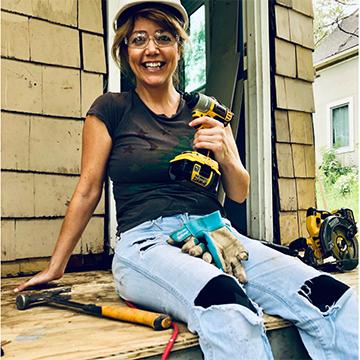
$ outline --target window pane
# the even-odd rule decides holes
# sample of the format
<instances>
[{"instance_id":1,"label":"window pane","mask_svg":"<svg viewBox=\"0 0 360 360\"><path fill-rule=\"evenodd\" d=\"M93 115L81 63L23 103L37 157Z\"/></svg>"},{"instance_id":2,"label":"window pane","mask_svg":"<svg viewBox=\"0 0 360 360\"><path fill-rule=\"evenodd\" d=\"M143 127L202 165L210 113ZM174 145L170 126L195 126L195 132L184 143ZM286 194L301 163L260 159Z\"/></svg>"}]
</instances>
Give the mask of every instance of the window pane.
<instances>
[{"instance_id":1,"label":"window pane","mask_svg":"<svg viewBox=\"0 0 360 360\"><path fill-rule=\"evenodd\" d=\"M190 16L190 37L191 45L187 47L185 54L185 91L192 91L205 86L206 82L206 58L205 35L205 6L203 5Z\"/></svg>"},{"instance_id":2,"label":"window pane","mask_svg":"<svg viewBox=\"0 0 360 360\"><path fill-rule=\"evenodd\" d=\"M333 140L333 147L337 148L349 146L349 123L348 104L343 106L337 107L332 109L332 118Z\"/></svg>"}]
</instances>

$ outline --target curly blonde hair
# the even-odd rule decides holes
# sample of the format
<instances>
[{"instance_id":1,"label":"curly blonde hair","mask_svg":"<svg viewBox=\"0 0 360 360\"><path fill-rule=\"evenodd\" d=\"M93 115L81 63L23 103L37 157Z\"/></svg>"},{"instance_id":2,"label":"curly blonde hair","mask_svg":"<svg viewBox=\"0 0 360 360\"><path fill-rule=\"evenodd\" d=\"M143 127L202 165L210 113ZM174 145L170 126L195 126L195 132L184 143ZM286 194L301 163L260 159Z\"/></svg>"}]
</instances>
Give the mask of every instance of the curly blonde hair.
<instances>
[{"instance_id":1,"label":"curly blonde hair","mask_svg":"<svg viewBox=\"0 0 360 360\"><path fill-rule=\"evenodd\" d=\"M130 36L134 28L135 22L138 18L144 18L152 21L158 24L168 31L179 37L178 43L180 56L182 57L184 50L184 44L190 40L183 26L176 17L162 10L155 8L143 8L128 18L122 25L117 28L111 50L112 57L121 70L124 75L134 80L134 75L130 67L128 60L127 46L124 41L126 37ZM178 76L178 71L176 70L173 77L174 83L178 84L179 81Z\"/></svg>"}]
</instances>

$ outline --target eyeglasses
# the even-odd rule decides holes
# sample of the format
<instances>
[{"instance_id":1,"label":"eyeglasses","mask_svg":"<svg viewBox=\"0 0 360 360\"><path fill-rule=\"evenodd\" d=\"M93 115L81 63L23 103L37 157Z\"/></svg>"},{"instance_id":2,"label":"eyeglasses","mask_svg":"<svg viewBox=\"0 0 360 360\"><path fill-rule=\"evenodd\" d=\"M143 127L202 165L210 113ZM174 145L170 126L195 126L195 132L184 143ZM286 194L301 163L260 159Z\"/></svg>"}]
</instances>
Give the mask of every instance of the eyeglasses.
<instances>
[{"instance_id":1,"label":"eyeglasses","mask_svg":"<svg viewBox=\"0 0 360 360\"><path fill-rule=\"evenodd\" d=\"M152 39L156 46L162 48L172 46L180 39L178 35L174 35L167 31L157 31L153 36L149 36L148 32L143 31L139 31L132 34L124 39L124 43L130 48L142 49L146 48Z\"/></svg>"}]
</instances>

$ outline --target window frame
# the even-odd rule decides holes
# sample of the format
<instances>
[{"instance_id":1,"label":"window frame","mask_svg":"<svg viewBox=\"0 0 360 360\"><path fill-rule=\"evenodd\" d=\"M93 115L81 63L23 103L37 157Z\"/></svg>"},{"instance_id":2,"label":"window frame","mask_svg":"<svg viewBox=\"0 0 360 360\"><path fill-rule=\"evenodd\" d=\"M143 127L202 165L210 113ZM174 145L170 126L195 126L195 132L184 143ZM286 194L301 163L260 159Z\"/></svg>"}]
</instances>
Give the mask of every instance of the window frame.
<instances>
[{"instance_id":1,"label":"window frame","mask_svg":"<svg viewBox=\"0 0 360 360\"><path fill-rule=\"evenodd\" d=\"M338 154L350 152L354 151L354 132L353 109L353 97L346 98L340 99L327 104L327 112L326 110L327 115L328 133L329 134L328 139L328 146L331 150L333 147ZM349 141L349 145L337 148L334 148L333 144L333 110L342 106L348 105L348 117Z\"/></svg>"}]
</instances>

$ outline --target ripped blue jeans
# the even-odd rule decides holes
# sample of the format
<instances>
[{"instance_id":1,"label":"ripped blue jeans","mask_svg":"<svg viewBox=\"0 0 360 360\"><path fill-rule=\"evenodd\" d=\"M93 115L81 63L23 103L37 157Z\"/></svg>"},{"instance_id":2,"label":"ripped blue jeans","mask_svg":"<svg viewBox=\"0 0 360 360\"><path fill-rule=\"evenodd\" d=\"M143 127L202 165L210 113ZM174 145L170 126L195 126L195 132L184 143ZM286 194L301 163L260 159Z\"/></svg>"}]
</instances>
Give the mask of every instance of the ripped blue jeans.
<instances>
[{"instance_id":1,"label":"ripped blue jeans","mask_svg":"<svg viewBox=\"0 0 360 360\"><path fill-rule=\"evenodd\" d=\"M225 360L233 359L260 360L273 359L270 345L266 335L262 314L262 310L271 315L278 315L294 323L297 327L304 344L312 359L321 360L343 360L358 359L358 310L356 296L352 290L332 277L304 264L298 259L285 255L262 244L237 233L243 244L249 252L249 260L243 263L248 279L247 285L240 285L251 301L257 313L239 304L223 304L206 307L195 305L198 294L211 280L223 274L218 268L200 259L184 254L179 248L166 244L169 234L182 227L186 221L198 218L187 213L148 221L121 234L116 246L113 262L113 273L117 292L123 298L150 309L169 314L174 318L187 323L189 330L198 334L200 346L206 360Z\"/></svg>"}]
</instances>

